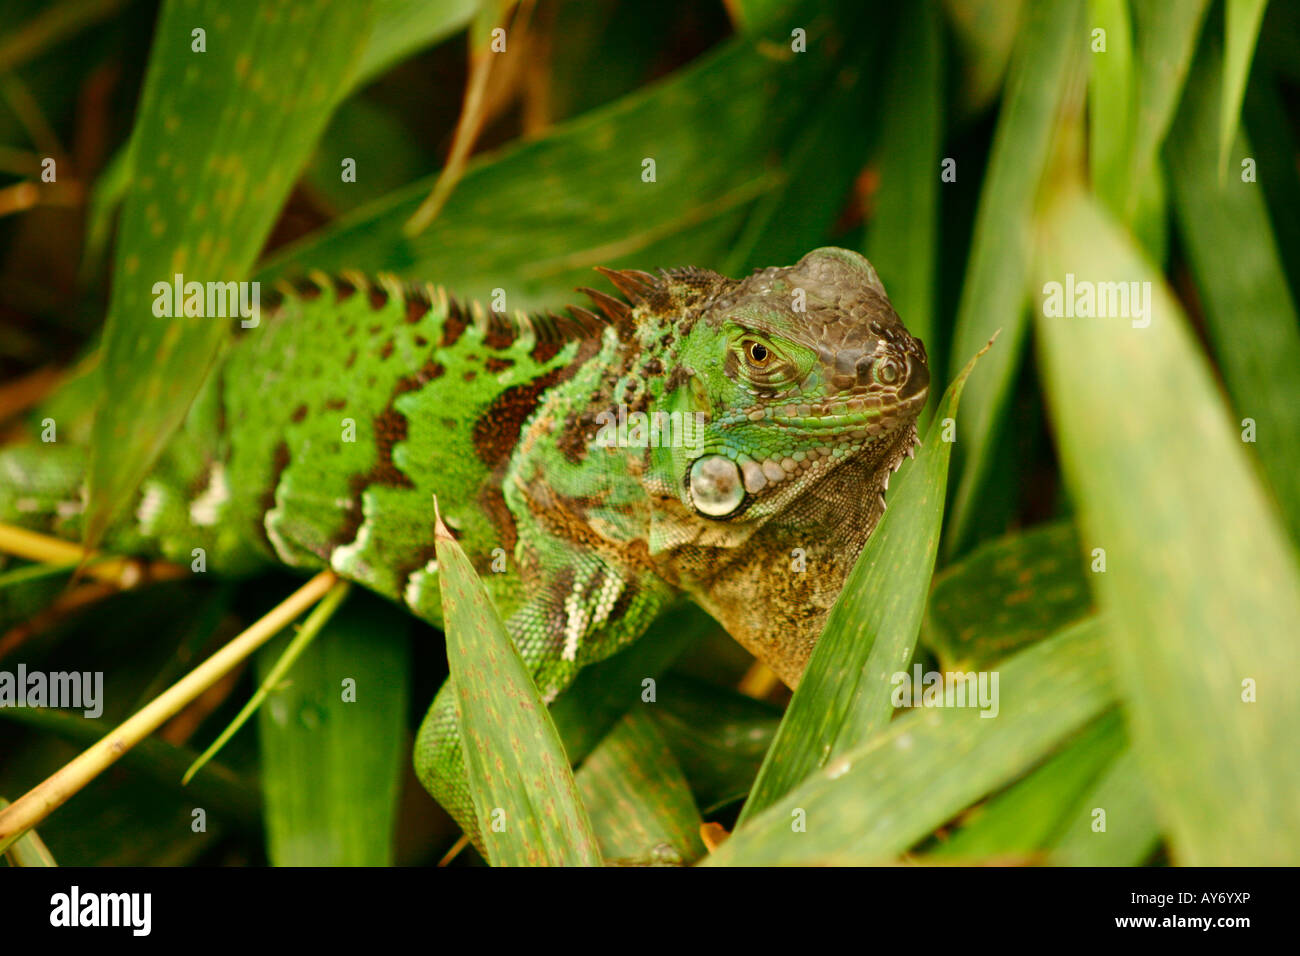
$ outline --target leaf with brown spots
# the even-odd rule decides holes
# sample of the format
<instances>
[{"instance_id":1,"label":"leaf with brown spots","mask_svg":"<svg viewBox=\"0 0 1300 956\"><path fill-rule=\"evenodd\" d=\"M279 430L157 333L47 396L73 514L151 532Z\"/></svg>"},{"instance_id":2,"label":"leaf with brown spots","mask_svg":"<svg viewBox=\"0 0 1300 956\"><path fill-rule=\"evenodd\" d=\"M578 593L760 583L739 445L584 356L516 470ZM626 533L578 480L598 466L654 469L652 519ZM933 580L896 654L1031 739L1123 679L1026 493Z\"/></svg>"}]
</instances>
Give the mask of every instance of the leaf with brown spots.
<instances>
[{"instance_id":1,"label":"leaf with brown spots","mask_svg":"<svg viewBox=\"0 0 1300 956\"><path fill-rule=\"evenodd\" d=\"M245 278L294 181L347 84L370 31L371 7L365 0L341 5L319 0L266 0L252 17L235 16L224 0L199 0L193 3L166 2L157 29L132 143L132 188L124 204L104 345L101 396L93 432L86 526L86 539L93 544L151 468L167 439L182 421L224 342L239 324L239 317L158 318L152 311L160 292L177 275L204 284ZM204 30L204 52L194 51L193 29Z\"/></svg>"},{"instance_id":2,"label":"leaf with brown spots","mask_svg":"<svg viewBox=\"0 0 1300 956\"><path fill-rule=\"evenodd\" d=\"M506 629L467 556L438 517L436 521L436 546L450 669L460 711L468 778L487 853L492 865L601 865L597 843L556 728Z\"/></svg>"}]
</instances>

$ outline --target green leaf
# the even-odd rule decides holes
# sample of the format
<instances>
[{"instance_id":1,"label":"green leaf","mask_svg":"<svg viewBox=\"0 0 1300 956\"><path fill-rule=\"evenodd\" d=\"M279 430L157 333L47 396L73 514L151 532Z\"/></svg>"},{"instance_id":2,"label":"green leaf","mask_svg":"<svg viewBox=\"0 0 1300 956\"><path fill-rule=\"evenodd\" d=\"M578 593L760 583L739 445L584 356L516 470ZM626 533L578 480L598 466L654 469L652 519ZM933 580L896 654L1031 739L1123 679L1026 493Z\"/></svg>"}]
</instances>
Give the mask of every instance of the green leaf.
<instances>
[{"instance_id":1,"label":"green leaf","mask_svg":"<svg viewBox=\"0 0 1300 956\"><path fill-rule=\"evenodd\" d=\"M187 784L203 766L209 762L258 709L266 698L284 678L293 665L326 625L350 590L350 582L337 581L315 607L286 646L281 649L253 695L216 739L190 766L182 780L182 784Z\"/></svg>"},{"instance_id":2,"label":"green leaf","mask_svg":"<svg viewBox=\"0 0 1300 956\"><path fill-rule=\"evenodd\" d=\"M947 553L955 554L962 546L978 504L977 497L997 445L996 437L1015 379L1028 323L1025 316L1032 251L1031 223L1035 200L1048 158L1057 116L1067 91L1078 76L1086 34L1081 0L1066 0L1056 3L1030 3L1009 77L988 168L983 184L970 257L957 315L952 351L953 361L972 354L1001 328L1003 342L986 363L984 374L972 384L959 427L961 472L951 515Z\"/></svg>"},{"instance_id":3,"label":"green leaf","mask_svg":"<svg viewBox=\"0 0 1300 956\"><path fill-rule=\"evenodd\" d=\"M1300 752L1294 745L1300 702L1293 676L1300 671L1300 646L1293 637L1300 614L1300 569L1280 517L1264 492L1177 303L1131 241L1088 196L1063 181L1042 219L1040 279L1150 283L1149 326L1136 327L1127 319L1037 317L1043 375L1063 469L1077 506L1083 546L1105 548L1107 571L1091 576L1126 694L1134 743L1178 863L1196 865L1294 863L1300 856Z\"/></svg>"},{"instance_id":4,"label":"green leaf","mask_svg":"<svg viewBox=\"0 0 1300 956\"><path fill-rule=\"evenodd\" d=\"M358 594L335 614L297 660L287 678L257 711L268 857L277 866L375 866L392 864L394 828L405 747L409 664L407 616L381 600ZM287 643L283 638L257 654L258 679L263 682L283 671L279 661Z\"/></svg>"},{"instance_id":5,"label":"green leaf","mask_svg":"<svg viewBox=\"0 0 1300 956\"><path fill-rule=\"evenodd\" d=\"M1128 178L1127 220L1132 221L1136 214L1143 183L1151 174L1159 149L1174 117L1208 5L1208 0L1182 0L1174 4L1166 0L1132 0L1137 30L1137 110Z\"/></svg>"},{"instance_id":6,"label":"green leaf","mask_svg":"<svg viewBox=\"0 0 1300 956\"><path fill-rule=\"evenodd\" d=\"M157 318L153 312L155 283L169 283L177 273L197 282L243 280L345 84L370 24L367 0L340 5L320 0L267 0L252 18L234 17L224 0L168 0L160 17L132 140L132 188L124 204L104 345L100 398L92 443L85 539L93 545L153 465L166 440L182 420L237 318ZM205 30L205 52L194 52L192 30Z\"/></svg>"},{"instance_id":7,"label":"green leaf","mask_svg":"<svg viewBox=\"0 0 1300 956\"><path fill-rule=\"evenodd\" d=\"M971 359L946 391L937 416L913 465L900 474L887 510L868 540L828 618L740 818L741 823L770 806L810 774L869 737L888 722L893 710L891 676L912 659L938 547L952 442L942 440L943 419L955 416L963 386L987 346Z\"/></svg>"},{"instance_id":8,"label":"green leaf","mask_svg":"<svg viewBox=\"0 0 1300 956\"><path fill-rule=\"evenodd\" d=\"M1084 729L1040 766L964 818L961 827L952 835L919 858L920 862L964 860L971 862L1032 855L1042 850L1070 819L1079 804L1102 774L1126 746L1123 723L1118 713L1112 710Z\"/></svg>"},{"instance_id":9,"label":"green leaf","mask_svg":"<svg viewBox=\"0 0 1300 956\"><path fill-rule=\"evenodd\" d=\"M1127 0L1088 0L1088 19L1090 30L1105 30L1106 45L1105 52L1092 52L1088 96L1089 142L1089 167L1094 191L1116 214L1122 214L1126 197L1129 156L1131 152L1136 99L1133 54L1129 8Z\"/></svg>"},{"instance_id":10,"label":"green leaf","mask_svg":"<svg viewBox=\"0 0 1300 956\"><path fill-rule=\"evenodd\" d=\"M1300 208L1300 172L1293 158L1300 153L1300 139L1291 127L1277 74L1271 70L1256 69L1248 86L1244 106L1244 121L1264 198L1283 265L1282 270L1288 280L1293 301L1300 301L1300 218L1291 212Z\"/></svg>"},{"instance_id":11,"label":"green leaf","mask_svg":"<svg viewBox=\"0 0 1300 956\"><path fill-rule=\"evenodd\" d=\"M436 548L451 680L455 688L468 776L483 840L492 865L601 865L598 846L555 726L515 647L469 560L438 518L436 522Z\"/></svg>"},{"instance_id":12,"label":"green leaf","mask_svg":"<svg viewBox=\"0 0 1300 956\"><path fill-rule=\"evenodd\" d=\"M1259 183L1242 181L1240 176L1219 177L1216 118L1222 59L1216 44L1199 58L1166 149L1179 230L1204 306L1206 324L1237 416L1254 420L1256 441L1248 447L1255 452L1286 519L1293 541L1300 542L1300 373L1300 325ZM1236 156L1254 156L1242 132Z\"/></svg>"},{"instance_id":13,"label":"green leaf","mask_svg":"<svg viewBox=\"0 0 1300 956\"><path fill-rule=\"evenodd\" d=\"M433 187L433 178L418 181L274 256L259 277L268 281L312 266L328 271L349 268L438 281L465 297L487 300L494 288L505 288L510 310L551 306L571 298L573 286L590 284L594 265L658 266L670 262L720 268L755 200L784 181L780 161L799 141L811 109L820 102L842 62L843 37L852 35L853 20L805 16L809 54L791 53L788 30L771 28L735 39L669 78L556 127L540 139L519 143L473 162L439 214L436 226L410 239L401 228ZM656 183L642 182L643 159L656 160Z\"/></svg>"},{"instance_id":14,"label":"green leaf","mask_svg":"<svg viewBox=\"0 0 1300 956\"><path fill-rule=\"evenodd\" d=\"M1007 690L996 718L983 719L979 710L966 708L920 709L899 717L875 737L826 766L784 798L739 828L706 862L723 865L864 864L884 862L908 849L970 804L1024 773L1068 737L1114 703L1105 636L1098 620L1091 619L1010 658L1000 668L999 685ZM802 818L806 829L794 828Z\"/></svg>"},{"instance_id":15,"label":"green leaf","mask_svg":"<svg viewBox=\"0 0 1300 956\"><path fill-rule=\"evenodd\" d=\"M719 626L706 613L693 604L681 604L658 618L644 637L611 657L584 668L572 684L548 709L560 736L571 763L580 762L630 709L641 704L646 679L658 680L680 654Z\"/></svg>"},{"instance_id":16,"label":"green leaf","mask_svg":"<svg viewBox=\"0 0 1300 956\"><path fill-rule=\"evenodd\" d=\"M1054 845L1050 861L1054 864L1080 866L1139 866L1151 857L1160 840L1160 830L1153 806L1146 792L1138 760L1131 750L1125 750L1105 772L1078 807ZM1099 819L1095 810L1105 810L1104 829L1098 829Z\"/></svg>"},{"instance_id":17,"label":"green leaf","mask_svg":"<svg viewBox=\"0 0 1300 956\"><path fill-rule=\"evenodd\" d=\"M386 71L392 66L423 48L432 46L449 36L462 30L469 24L481 5L480 0L373 0L373 26L355 69L350 86L359 87Z\"/></svg>"},{"instance_id":18,"label":"green leaf","mask_svg":"<svg viewBox=\"0 0 1300 956\"><path fill-rule=\"evenodd\" d=\"M1267 0L1225 0L1225 55L1219 115L1218 162L1220 181L1225 180L1229 155L1239 122L1242 103Z\"/></svg>"},{"instance_id":19,"label":"green leaf","mask_svg":"<svg viewBox=\"0 0 1300 956\"><path fill-rule=\"evenodd\" d=\"M761 29L775 22L780 23L797 4L791 0L728 0L726 5L737 29L749 31Z\"/></svg>"},{"instance_id":20,"label":"green leaf","mask_svg":"<svg viewBox=\"0 0 1300 956\"><path fill-rule=\"evenodd\" d=\"M1023 28L1023 12L1026 0L945 0L944 7L959 52L958 61L962 68L955 96L962 118L969 118L989 105L1002 87L1017 35Z\"/></svg>"},{"instance_id":21,"label":"green leaf","mask_svg":"<svg viewBox=\"0 0 1300 956\"><path fill-rule=\"evenodd\" d=\"M945 367L935 350L935 273L938 243L938 192L944 117L945 53L938 0L923 0L898 21L883 99L879 154L880 187L875 196L866 253L884 283L896 312L903 318L911 334L926 343L932 368Z\"/></svg>"},{"instance_id":22,"label":"green leaf","mask_svg":"<svg viewBox=\"0 0 1300 956\"><path fill-rule=\"evenodd\" d=\"M711 814L743 798L748 794L780 722L781 710L775 705L754 699L731 689L693 679L677 673L672 673L661 683L655 716L687 779L703 814Z\"/></svg>"},{"instance_id":23,"label":"green leaf","mask_svg":"<svg viewBox=\"0 0 1300 956\"><path fill-rule=\"evenodd\" d=\"M681 865L692 863L705 853L699 833L701 819L681 770L649 710L641 709L628 712L585 761L575 778L605 861L624 864Z\"/></svg>"},{"instance_id":24,"label":"green leaf","mask_svg":"<svg viewBox=\"0 0 1300 956\"><path fill-rule=\"evenodd\" d=\"M962 560L936 576L929 599L921 640L935 652L947 670L980 669L1085 617L1092 608L1091 595L1079 557L1080 546L1073 524L1067 521L1012 533L978 547Z\"/></svg>"},{"instance_id":25,"label":"green leaf","mask_svg":"<svg viewBox=\"0 0 1300 956\"><path fill-rule=\"evenodd\" d=\"M803 124L785 159L783 179L758 200L721 270L728 275L744 275L773 264L796 261L810 249L825 243L865 161L870 135L875 126L872 107L879 99L881 51L892 20L886 11L878 11L879 28L865 34L844 54L839 82L824 91Z\"/></svg>"}]
</instances>

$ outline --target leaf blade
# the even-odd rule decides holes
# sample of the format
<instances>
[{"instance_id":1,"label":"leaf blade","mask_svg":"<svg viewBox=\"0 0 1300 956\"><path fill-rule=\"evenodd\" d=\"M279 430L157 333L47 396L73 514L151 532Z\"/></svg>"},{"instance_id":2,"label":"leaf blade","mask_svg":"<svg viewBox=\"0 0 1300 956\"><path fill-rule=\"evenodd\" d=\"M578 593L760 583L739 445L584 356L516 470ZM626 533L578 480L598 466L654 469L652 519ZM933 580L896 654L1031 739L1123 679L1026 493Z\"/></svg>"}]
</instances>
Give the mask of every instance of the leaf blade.
<instances>
[{"instance_id":1,"label":"leaf blade","mask_svg":"<svg viewBox=\"0 0 1300 956\"><path fill-rule=\"evenodd\" d=\"M451 677L456 693L466 766L483 841L492 865L602 865L598 845L557 731L519 654L467 556L440 521L436 520L436 548ZM500 819L504 830L491 825Z\"/></svg>"}]
</instances>

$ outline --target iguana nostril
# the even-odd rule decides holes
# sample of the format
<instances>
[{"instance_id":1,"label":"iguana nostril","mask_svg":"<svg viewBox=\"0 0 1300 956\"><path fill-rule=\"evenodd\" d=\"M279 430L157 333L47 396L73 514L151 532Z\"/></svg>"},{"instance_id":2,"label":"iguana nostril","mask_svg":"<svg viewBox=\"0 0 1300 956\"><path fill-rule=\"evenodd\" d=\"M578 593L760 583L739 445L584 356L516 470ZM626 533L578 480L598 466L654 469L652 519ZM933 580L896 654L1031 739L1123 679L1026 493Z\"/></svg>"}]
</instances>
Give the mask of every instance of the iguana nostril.
<instances>
[{"instance_id":1,"label":"iguana nostril","mask_svg":"<svg viewBox=\"0 0 1300 956\"><path fill-rule=\"evenodd\" d=\"M865 386L870 384L872 380L871 376L873 361L871 356L864 354L858 358L855 369L856 373L857 384L861 386Z\"/></svg>"}]
</instances>

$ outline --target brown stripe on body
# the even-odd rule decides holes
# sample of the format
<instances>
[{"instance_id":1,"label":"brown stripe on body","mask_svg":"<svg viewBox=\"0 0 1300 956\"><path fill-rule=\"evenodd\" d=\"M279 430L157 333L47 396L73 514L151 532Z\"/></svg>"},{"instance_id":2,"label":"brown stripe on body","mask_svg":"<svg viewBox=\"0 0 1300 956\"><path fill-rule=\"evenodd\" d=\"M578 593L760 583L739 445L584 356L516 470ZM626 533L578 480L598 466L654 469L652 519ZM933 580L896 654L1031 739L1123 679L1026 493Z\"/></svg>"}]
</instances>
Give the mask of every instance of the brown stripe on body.
<instances>
[{"instance_id":1,"label":"brown stripe on body","mask_svg":"<svg viewBox=\"0 0 1300 956\"><path fill-rule=\"evenodd\" d=\"M565 365L551 370L529 381L503 390L492 402L484 413L474 424L473 435L474 447L481 461L490 468L494 469L506 463L518 443L524 424L537 408L545 391L569 379L600 349L600 339L590 338L582 341L573 360Z\"/></svg>"},{"instance_id":2,"label":"brown stripe on body","mask_svg":"<svg viewBox=\"0 0 1300 956\"><path fill-rule=\"evenodd\" d=\"M393 406L400 395L417 390L444 374L446 368L434 360L428 360L414 375L401 377L397 381L384 408L372 421L377 461L366 473L352 476L349 481L350 500L342 525L330 539L330 551L339 546L353 542L364 520L362 495L367 487L378 485L399 488L415 488L414 482L393 462L394 447L408 437L408 423L406 417Z\"/></svg>"}]
</instances>

